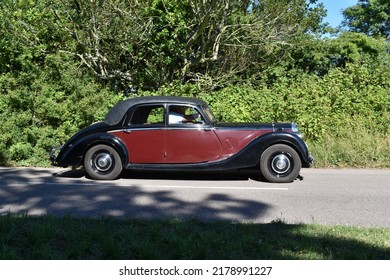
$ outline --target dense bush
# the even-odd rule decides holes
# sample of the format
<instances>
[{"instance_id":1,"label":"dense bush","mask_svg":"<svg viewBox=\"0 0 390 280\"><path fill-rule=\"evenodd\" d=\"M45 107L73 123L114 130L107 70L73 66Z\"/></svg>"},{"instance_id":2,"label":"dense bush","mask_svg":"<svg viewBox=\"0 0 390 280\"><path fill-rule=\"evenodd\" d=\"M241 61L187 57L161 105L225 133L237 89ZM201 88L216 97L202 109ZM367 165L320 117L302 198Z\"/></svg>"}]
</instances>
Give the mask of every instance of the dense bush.
<instances>
[{"instance_id":1,"label":"dense bush","mask_svg":"<svg viewBox=\"0 0 390 280\"><path fill-rule=\"evenodd\" d=\"M222 121L249 122L296 122L313 149L319 166L367 166L384 167L389 166L390 145L389 141L390 131L390 75L388 71L371 70L365 65L350 64L344 69L335 68L322 78L315 75L303 74L294 79L276 82L271 86L266 84L255 87L251 85L236 85L217 90L200 89L198 84L177 84L164 87L152 92L140 91L138 95L169 95L198 97L209 103L218 119ZM59 69L60 75L55 83L47 79L46 75L37 75L34 80L25 80L23 76L1 75L0 80L2 95L0 104L1 112L0 159L2 164L33 165L48 165L47 157L50 146L63 143L76 131L96 121L102 120L108 109L124 97L106 88L79 72L76 66L68 65L56 65L67 69Z\"/></svg>"},{"instance_id":2,"label":"dense bush","mask_svg":"<svg viewBox=\"0 0 390 280\"><path fill-rule=\"evenodd\" d=\"M122 97L111 92L78 70L77 66L63 60L56 62L52 60L46 62L46 66L51 70L38 72L34 77L25 73L14 75L10 73L0 76L1 97L0 102L0 131L0 164L31 165L48 165L48 152L51 146L63 143L76 131L96 121L103 119L107 110L119 101ZM56 79L51 78L50 75L56 75Z\"/></svg>"},{"instance_id":3,"label":"dense bush","mask_svg":"<svg viewBox=\"0 0 390 280\"><path fill-rule=\"evenodd\" d=\"M215 91L198 91L198 85L179 85L161 89L155 94L168 95L178 95L199 97L209 103L218 119L225 121L252 122L297 122L307 139L313 141L323 138L328 131L337 135L346 124L354 123L350 130L367 129L374 133L380 133L386 136L390 131L390 75L388 71L374 73L369 71L366 67L352 64L343 69L332 69L328 75L321 77L303 74L290 80L276 83L270 87L266 85L255 87L248 85L231 86Z\"/></svg>"},{"instance_id":4,"label":"dense bush","mask_svg":"<svg viewBox=\"0 0 390 280\"><path fill-rule=\"evenodd\" d=\"M371 37L361 33L343 32L334 37L316 36L324 29L320 19L325 15L323 5L316 1L252 1L249 10L247 1L213 1L205 1L215 7L209 11L197 1L170 2L154 0L140 2L133 0L83 1L37 0L3 0L0 6L0 164L31 165L48 165L48 151L50 146L64 143L76 131L96 121L102 120L108 109L120 100L135 86L141 89L137 95L172 95L198 97L208 102L220 120L244 122L296 122L313 149L319 166L347 165L362 166L390 166L389 154L390 94L390 47L387 38Z\"/></svg>"},{"instance_id":5,"label":"dense bush","mask_svg":"<svg viewBox=\"0 0 390 280\"><path fill-rule=\"evenodd\" d=\"M301 74L293 79L277 82L271 86L265 85L254 87L250 85L231 86L215 91L198 90L199 85L179 85L162 88L157 92L148 92L143 94L154 94L198 97L208 102L219 120L230 122L293 122L297 123L316 158L318 166L390 167L390 73L379 67L371 69L367 65L349 64L344 69L335 68L322 78L315 75Z\"/></svg>"}]
</instances>

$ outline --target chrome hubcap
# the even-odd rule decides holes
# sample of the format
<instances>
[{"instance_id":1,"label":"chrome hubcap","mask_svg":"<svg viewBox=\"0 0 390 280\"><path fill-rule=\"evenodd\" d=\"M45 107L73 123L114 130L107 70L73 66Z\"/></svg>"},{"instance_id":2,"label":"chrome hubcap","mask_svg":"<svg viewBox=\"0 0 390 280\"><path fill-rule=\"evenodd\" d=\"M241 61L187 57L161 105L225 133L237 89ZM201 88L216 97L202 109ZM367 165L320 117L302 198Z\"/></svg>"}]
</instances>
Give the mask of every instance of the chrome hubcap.
<instances>
[{"instance_id":1,"label":"chrome hubcap","mask_svg":"<svg viewBox=\"0 0 390 280\"><path fill-rule=\"evenodd\" d=\"M95 155L92 159L92 166L94 166L98 172L104 172L109 171L113 164L113 160L112 156L109 153L103 152Z\"/></svg>"},{"instance_id":2,"label":"chrome hubcap","mask_svg":"<svg viewBox=\"0 0 390 280\"><path fill-rule=\"evenodd\" d=\"M273 158L271 164L272 170L276 173L280 175L285 173L290 169L291 163L289 157L283 154L279 154Z\"/></svg>"}]
</instances>

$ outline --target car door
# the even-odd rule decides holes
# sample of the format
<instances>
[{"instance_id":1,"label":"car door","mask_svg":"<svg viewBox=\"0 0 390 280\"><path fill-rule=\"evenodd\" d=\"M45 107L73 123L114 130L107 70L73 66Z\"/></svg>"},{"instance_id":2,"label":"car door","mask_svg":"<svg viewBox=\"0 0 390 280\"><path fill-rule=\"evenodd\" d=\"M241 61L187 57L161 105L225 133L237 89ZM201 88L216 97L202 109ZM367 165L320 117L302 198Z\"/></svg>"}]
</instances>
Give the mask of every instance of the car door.
<instances>
[{"instance_id":1,"label":"car door","mask_svg":"<svg viewBox=\"0 0 390 280\"><path fill-rule=\"evenodd\" d=\"M120 138L125 144L129 153L129 163L140 163L145 164L164 163L165 159L164 138L164 120L165 110L163 105L156 104L158 105L142 105L137 107L130 112L125 125L125 129L118 131L110 132Z\"/></svg>"},{"instance_id":2,"label":"car door","mask_svg":"<svg viewBox=\"0 0 390 280\"><path fill-rule=\"evenodd\" d=\"M183 105L184 116L190 119L179 123L171 123L168 116L168 123L165 130L165 162L168 163L175 164L198 163L216 160L220 157L222 149L221 144L212 126L207 123L202 115L197 108ZM177 105L170 105L168 108L168 112L175 111Z\"/></svg>"}]
</instances>

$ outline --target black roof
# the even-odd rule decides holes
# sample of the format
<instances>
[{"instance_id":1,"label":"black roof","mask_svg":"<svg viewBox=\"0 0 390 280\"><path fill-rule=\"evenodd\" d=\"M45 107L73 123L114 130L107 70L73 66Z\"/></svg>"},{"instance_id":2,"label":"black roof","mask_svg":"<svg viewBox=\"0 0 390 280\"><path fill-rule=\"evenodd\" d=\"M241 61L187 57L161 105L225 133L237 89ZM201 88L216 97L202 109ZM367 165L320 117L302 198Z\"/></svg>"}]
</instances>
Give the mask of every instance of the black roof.
<instances>
[{"instance_id":1,"label":"black roof","mask_svg":"<svg viewBox=\"0 0 390 280\"><path fill-rule=\"evenodd\" d=\"M192 98L181 97L167 96L149 96L143 97L131 98L120 102L115 105L108 113L105 118L104 122L108 124L113 125L118 124L122 119L124 115L132 106L141 104L156 103L175 103L180 104L199 105L204 103L204 101L198 99Z\"/></svg>"}]
</instances>

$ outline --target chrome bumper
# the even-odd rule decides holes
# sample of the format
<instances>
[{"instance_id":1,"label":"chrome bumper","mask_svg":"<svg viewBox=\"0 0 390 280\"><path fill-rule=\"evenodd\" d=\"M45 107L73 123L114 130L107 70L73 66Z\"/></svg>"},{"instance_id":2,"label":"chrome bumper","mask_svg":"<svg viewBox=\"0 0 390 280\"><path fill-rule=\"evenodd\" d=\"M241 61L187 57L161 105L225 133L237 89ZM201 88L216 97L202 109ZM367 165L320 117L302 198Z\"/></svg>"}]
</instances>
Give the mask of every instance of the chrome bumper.
<instances>
[{"instance_id":1,"label":"chrome bumper","mask_svg":"<svg viewBox=\"0 0 390 280\"><path fill-rule=\"evenodd\" d=\"M314 164L314 157L310 154L309 153L308 162L308 167L312 167Z\"/></svg>"}]
</instances>

